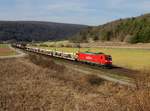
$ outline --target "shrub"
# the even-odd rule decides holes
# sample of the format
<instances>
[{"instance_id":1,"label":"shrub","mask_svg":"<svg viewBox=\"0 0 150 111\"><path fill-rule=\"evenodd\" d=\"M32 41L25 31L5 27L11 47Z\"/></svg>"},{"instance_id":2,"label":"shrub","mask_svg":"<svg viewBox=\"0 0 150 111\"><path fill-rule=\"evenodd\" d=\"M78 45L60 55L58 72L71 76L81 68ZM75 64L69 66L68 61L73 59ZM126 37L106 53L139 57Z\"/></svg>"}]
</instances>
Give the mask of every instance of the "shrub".
<instances>
[{"instance_id":1,"label":"shrub","mask_svg":"<svg viewBox=\"0 0 150 111\"><path fill-rule=\"evenodd\" d=\"M59 72L63 73L65 69L65 66L56 64L53 60L50 59L39 55L31 54L29 56L30 61L35 64L44 68L47 68L55 70L58 72Z\"/></svg>"},{"instance_id":2,"label":"shrub","mask_svg":"<svg viewBox=\"0 0 150 111\"><path fill-rule=\"evenodd\" d=\"M92 85L100 85L104 80L95 75L88 75L87 78L87 82L91 84Z\"/></svg>"}]
</instances>

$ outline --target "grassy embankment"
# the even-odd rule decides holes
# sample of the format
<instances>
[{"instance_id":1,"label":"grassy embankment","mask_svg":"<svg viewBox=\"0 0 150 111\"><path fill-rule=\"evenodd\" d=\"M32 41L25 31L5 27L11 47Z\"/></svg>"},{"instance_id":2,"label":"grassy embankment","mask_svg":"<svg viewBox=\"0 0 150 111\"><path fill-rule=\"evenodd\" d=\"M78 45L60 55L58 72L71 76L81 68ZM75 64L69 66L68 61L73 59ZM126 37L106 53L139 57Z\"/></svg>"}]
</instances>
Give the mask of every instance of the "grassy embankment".
<instances>
[{"instance_id":1,"label":"grassy embankment","mask_svg":"<svg viewBox=\"0 0 150 111\"><path fill-rule=\"evenodd\" d=\"M122 48L80 48L80 51L86 51L101 52L112 55L113 59L113 64L119 66L128 68L133 69L139 70L148 69L150 66L150 61L149 63L150 59L150 50L142 49L133 49L129 48L131 49L126 48L120 49ZM55 50L67 52L71 52L75 53L75 52L79 51L79 48L60 47L54 48L56 47L49 47L39 46L37 47L53 50ZM54 45L54 43L50 43L49 46ZM56 44L58 44L57 42Z\"/></svg>"},{"instance_id":2,"label":"grassy embankment","mask_svg":"<svg viewBox=\"0 0 150 111\"><path fill-rule=\"evenodd\" d=\"M5 56L16 55L16 52L11 49L10 49L8 44L0 44L0 56Z\"/></svg>"},{"instance_id":3,"label":"grassy embankment","mask_svg":"<svg viewBox=\"0 0 150 111\"><path fill-rule=\"evenodd\" d=\"M62 65L56 64L53 60L41 57L42 56L29 56L29 58L10 59L6 60L0 60L0 68L1 66L0 74L1 78L0 79L0 111L49 111L49 110L56 111L75 111L73 110L80 111L100 111L98 110L107 111L149 111L150 107L149 104L150 100L149 77L150 79L149 73L141 73L139 77L136 78L137 87L135 88L128 87L106 81L103 80L95 76L91 75L85 75L79 72L66 67Z\"/></svg>"}]
</instances>

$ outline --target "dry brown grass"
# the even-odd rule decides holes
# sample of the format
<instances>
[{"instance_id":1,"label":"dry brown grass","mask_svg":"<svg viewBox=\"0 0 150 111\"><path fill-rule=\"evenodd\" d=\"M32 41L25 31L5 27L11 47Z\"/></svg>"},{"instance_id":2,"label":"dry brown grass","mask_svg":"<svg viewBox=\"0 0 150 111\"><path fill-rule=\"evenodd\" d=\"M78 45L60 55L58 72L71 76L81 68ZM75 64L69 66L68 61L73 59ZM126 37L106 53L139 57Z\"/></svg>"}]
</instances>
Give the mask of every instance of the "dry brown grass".
<instances>
[{"instance_id":1,"label":"dry brown grass","mask_svg":"<svg viewBox=\"0 0 150 111\"><path fill-rule=\"evenodd\" d=\"M33 63L41 67L46 68L51 68L49 69L54 70L58 72L63 73L65 69L65 66L56 64L53 60L46 57L40 56L41 55L30 54L29 56L29 60Z\"/></svg>"},{"instance_id":2,"label":"dry brown grass","mask_svg":"<svg viewBox=\"0 0 150 111\"><path fill-rule=\"evenodd\" d=\"M148 73L145 73L141 76L136 77L137 83L138 83L136 88L131 88L123 86L113 83L105 81L95 76L89 75L85 75L67 68L65 66L57 64L50 59L45 58L37 56L32 55L27 58L18 59L0 60L0 111L149 111L150 107L149 106L150 101L149 88L148 81L149 81L148 77L150 77ZM146 77L148 79L145 81Z\"/></svg>"},{"instance_id":3,"label":"dry brown grass","mask_svg":"<svg viewBox=\"0 0 150 111\"><path fill-rule=\"evenodd\" d=\"M6 56L15 55L17 53L15 52L9 48L0 48L0 56Z\"/></svg>"}]
</instances>

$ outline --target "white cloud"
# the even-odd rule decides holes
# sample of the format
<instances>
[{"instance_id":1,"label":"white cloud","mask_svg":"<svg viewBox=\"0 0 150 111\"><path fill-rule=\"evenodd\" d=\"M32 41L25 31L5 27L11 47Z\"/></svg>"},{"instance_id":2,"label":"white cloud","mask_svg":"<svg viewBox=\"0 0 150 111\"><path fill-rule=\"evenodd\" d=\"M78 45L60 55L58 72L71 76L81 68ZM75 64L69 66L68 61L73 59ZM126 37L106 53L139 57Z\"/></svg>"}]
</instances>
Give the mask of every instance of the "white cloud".
<instances>
[{"instance_id":1,"label":"white cloud","mask_svg":"<svg viewBox=\"0 0 150 111\"><path fill-rule=\"evenodd\" d=\"M93 8L89 8L88 5L88 4L83 3L80 1L81 2L77 1L72 1L68 2L70 1L66 2L64 0L61 4L61 2L58 2L53 4L49 4L47 8L48 8L49 11L60 12L74 12L83 13L96 11L97 10Z\"/></svg>"},{"instance_id":2,"label":"white cloud","mask_svg":"<svg viewBox=\"0 0 150 111\"><path fill-rule=\"evenodd\" d=\"M150 12L150 0L13 0L17 2L11 7L7 3L3 4L0 0L0 6L1 4L0 11L0 19L21 20L43 20L47 21L66 22L72 23L91 24L102 24L108 21L131 16L137 16L145 13Z\"/></svg>"}]
</instances>

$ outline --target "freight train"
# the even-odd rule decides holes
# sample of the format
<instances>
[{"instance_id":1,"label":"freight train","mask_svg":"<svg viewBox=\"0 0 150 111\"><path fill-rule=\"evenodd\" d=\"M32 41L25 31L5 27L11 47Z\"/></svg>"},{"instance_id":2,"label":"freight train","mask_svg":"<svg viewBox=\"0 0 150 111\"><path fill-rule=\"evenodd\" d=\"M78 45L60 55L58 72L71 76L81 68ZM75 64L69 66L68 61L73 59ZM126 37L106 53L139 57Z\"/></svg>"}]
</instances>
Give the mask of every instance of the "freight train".
<instances>
[{"instance_id":1,"label":"freight train","mask_svg":"<svg viewBox=\"0 0 150 111\"><path fill-rule=\"evenodd\" d=\"M111 68L112 66L112 59L111 55L107 55L103 53L95 53L87 51L88 52L80 52L80 51L76 53L70 53L59 51L48 50L39 48L35 48L27 46L23 44L14 44L11 46L18 48L31 52L42 54L47 55L53 57L55 57L69 60L76 61L84 63L86 63L94 65L102 66Z\"/></svg>"}]
</instances>

